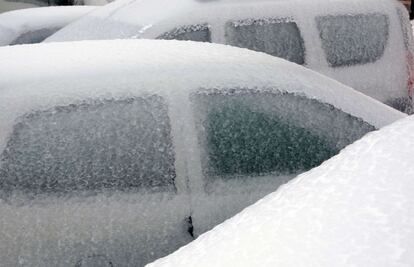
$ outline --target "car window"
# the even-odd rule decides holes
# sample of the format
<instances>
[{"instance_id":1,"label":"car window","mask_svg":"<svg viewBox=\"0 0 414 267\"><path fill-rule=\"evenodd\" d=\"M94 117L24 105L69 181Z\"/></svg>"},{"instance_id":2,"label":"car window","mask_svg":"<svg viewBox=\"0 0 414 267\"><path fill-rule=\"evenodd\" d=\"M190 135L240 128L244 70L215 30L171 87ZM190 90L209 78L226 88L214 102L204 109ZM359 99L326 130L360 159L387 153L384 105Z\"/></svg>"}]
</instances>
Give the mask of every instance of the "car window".
<instances>
[{"instance_id":1,"label":"car window","mask_svg":"<svg viewBox=\"0 0 414 267\"><path fill-rule=\"evenodd\" d=\"M359 14L355 15L333 15L316 17L316 21L322 42L322 45L329 63L333 67L349 66L370 63L374 62L381 58L383 54L387 44L389 33L389 20L388 16L381 14Z\"/></svg>"},{"instance_id":2,"label":"car window","mask_svg":"<svg viewBox=\"0 0 414 267\"><path fill-rule=\"evenodd\" d=\"M41 42L54 33L60 29L58 28L46 28L37 30L33 31L30 31L22 34L13 41L10 45L23 44L28 44L39 43Z\"/></svg>"},{"instance_id":3,"label":"car window","mask_svg":"<svg viewBox=\"0 0 414 267\"><path fill-rule=\"evenodd\" d=\"M197 24L195 25L183 26L163 34L156 39L175 40L185 40L201 42L211 42L211 34L209 25L205 24Z\"/></svg>"},{"instance_id":4,"label":"car window","mask_svg":"<svg viewBox=\"0 0 414 267\"><path fill-rule=\"evenodd\" d=\"M120 100L103 100L65 106L60 106L49 110L33 112L22 117L15 126L4 151L1 156L0 169L0 185L4 191L19 190L33 194L48 193L70 192L80 190L111 190L148 189L158 191L173 190L175 177L174 160L174 153L170 133L170 124L164 100L158 96L149 96L144 98L135 98Z\"/></svg>"},{"instance_id":5,"label":"car window","mask_svg":"<svg viewBox=\"0 0 414 267\"><path fill-rule=\"evenodd\" d=\"M202 148L203 170L206 177L210 179L221 178L227 179L243 176L257 176L270 174L281 175L302 172L319 165L327 159L338 153L340 149L358 139L368 132L374 130L374 127L327 104L301 96L269 90L260 91L243 89L231 90L202 90L191 97L196 117L196 125L200 144Z\"/></svg>"},{"instance_id":6,"label":"car window","mask_svg":"<svg viewBox=\"0 0 414 267\"><path fill-rule=\"evenodd\" d=\"M296 23L290 19L245 19L245 20L228 21L225 26L225 36L227 44L262 52L294 62L298 64L305 64L305 53L304 42L299 29Z\"/></svg>"}]
</instances>

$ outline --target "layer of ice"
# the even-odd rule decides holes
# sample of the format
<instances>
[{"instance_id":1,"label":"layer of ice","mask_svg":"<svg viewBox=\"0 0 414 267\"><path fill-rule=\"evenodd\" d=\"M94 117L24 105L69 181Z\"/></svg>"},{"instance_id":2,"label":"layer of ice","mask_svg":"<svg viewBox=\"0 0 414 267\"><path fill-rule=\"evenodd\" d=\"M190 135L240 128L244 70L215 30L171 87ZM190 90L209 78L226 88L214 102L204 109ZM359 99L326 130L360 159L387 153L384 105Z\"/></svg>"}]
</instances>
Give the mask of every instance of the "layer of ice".
<instances>
[{"instance_id":1,"label":"layer of ice","mask_svg":"<svg viewBox=\"0 0 414 267\"><path fill-rule=\"evenodd\" d=\"M232 218L171 255L147 266L320 266L355 266L364 267L393 266L414 266L414 201L412 194L414 187L413 145L414 117L409 117L368 135L345 149L338 155L316 168L299 176L276 191Z\"/></svg>"}]
</instances>

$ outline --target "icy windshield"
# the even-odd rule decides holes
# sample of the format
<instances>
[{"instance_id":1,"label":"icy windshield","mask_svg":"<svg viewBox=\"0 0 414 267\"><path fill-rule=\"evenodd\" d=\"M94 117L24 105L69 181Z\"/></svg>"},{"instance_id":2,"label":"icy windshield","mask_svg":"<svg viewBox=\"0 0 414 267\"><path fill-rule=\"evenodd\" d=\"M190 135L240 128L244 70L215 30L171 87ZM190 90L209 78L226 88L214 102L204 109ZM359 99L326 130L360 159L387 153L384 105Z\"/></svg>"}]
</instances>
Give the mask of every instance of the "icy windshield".
<instances>
[{"instance_id":1,"label":"icy windshield","mask_svg":"<svg viewBox=\"0 0 414 267\"><path fill-rule=\"evenodd\" d=\"M207 177L214 177L229 178L246 175L265 175L269 174L282 175L304 171L319 165L327 159L338 153L340 149L358 139L375 128L363 121L326 104L300 96L286 93L280 93L270 90L262 92L251 90L236 90L203 90L192 96L200 144L203 148L204 159L203 168Z\"/></svg>"},{"instance_id":2,"label":"icy windshield","mask_svg":"<svg viewBox=\"0 0 414 267\"><path fill-rule=\"evenodd\" d=\"M175 29L169 32L163 34L156 39L175 40L185 40L203 42L211 42L211 34L209 25L205 24L197 24L195 25L183 26Z\"/></svg>"},{"instance_id":3,"label":"icy windshield","mask_svg":"<svg viewBox=\"0 0 414 267\"><path fill-rule=\"evenodd\" d=\"M174 166L174 153L170 133L170 125L166 104L160 96L149 96L144 98L133 98L121 100L100 100L65 106L60 106L49 110L33 112L22 117L15 126L0 159L0 185L2 190L7 192L15 190L36 194L43 193L58 193L84 190L125 190L142 188L157 191L174 190L175 171Z\"/></svg>"},{"instance_id":4,"label":"icy windshield","mask_svg":"<svg viewBox=\"0 0 414 267\"><path fill-rule=\"evenodd\" d=\"M294 62L298 64L305 64L305 53L304 42L302 38L297 24L289 19L275 19L251 19L232 21L227 22L225 28L225 36L227 44L262 52Z\"/></svg>"},{"instance_id":5,"label":"icy windshield","mask_svg":"<svg viewBox=\"0 0 414 267\"><path fill-rule=\"evenodd\" d=\"M325 52L329 63L333 67L350 66L375 62L381 58L385 50L387 44L389 33L389 19L386 15L380 14L359 14L355 15L320 16L316 18L317 25Z\"/></svg>"}]
</instances>

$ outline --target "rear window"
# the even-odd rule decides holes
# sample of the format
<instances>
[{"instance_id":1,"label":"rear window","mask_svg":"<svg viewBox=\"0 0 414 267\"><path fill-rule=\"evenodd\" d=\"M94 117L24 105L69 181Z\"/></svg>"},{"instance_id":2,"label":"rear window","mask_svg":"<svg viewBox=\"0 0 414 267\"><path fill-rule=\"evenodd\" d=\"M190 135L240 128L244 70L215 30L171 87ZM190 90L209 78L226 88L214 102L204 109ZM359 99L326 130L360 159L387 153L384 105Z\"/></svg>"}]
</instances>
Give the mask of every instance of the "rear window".
<instances>
[{"instance_id":1,"label":"rear window","mask_svg":"<svg viewBox=\"0 0 414 267\"><path fill-rule=\"evenodd\" d=\"M194 25L182 26L171 31L163 34L156 39L173 40L184 40L202 42L211 42L211 34L209 25L205 24L196 24Z\"/></svg>"},{"instance_id":2,"label":"rear window","mask_svg":"<svg viewBox=\"0 0 414 267\"><path fill-rule=\"evenodd\" d=\"M22 117L15 126L4 151L1 156L0 173L0 183L2 190L8 192L17 190L35 194L67 192L82 190L125 190L141 188L159 191L174 190L175 171L174 166L174 153L170 133L170 123L168 118L166 105L160 96L150 96L143 98L135 98L120 100L106 100L56 107L49 110L33 112Z\"/></svg>"},{"instance_id":3,"label":"rear window","mask_svg":"<svg viewBox=\"0 0 414 267\"><path fill-rule=\"evenodd\" d=\"M251 19L231 21L227 22L225 26L225 36L227 44L262 52L294 62L298 64L305 64L305 53L304 42L298 27L296 23L290 19L271 19Z\"/></svg>"},{"instance_id":4,"label":"rear window","mask_svg":"<svg viewBox=\"0 0 414 267\"><path fill-rule=\"evenodd\" d=\"M358 139L368 132L374 130L372 126L329 105L297 95L276 92L271 90L261 92L253 90L233 89L235 90L204 90L192 96L195 113L199 139L203 152L203 169L206 177L210 179L222 178L227 179L244 176L281 175L298 173L319 165L325 160L338 153L340 149Z\"/></svg>"},{"instance_id":5,"label":"rear window","mask_svg":"<svg viewBox=\"0 0 414 267\"><path fill-rule=\"evenodd\" d=\"M386 15L380 14L359 14L355 15L334 15L316 17L316 21L322 42L322 45L329 63L333 67L337 67L357 65L375 62L381 58L384 53L387 44L389 33L389 19Z\"/></svg>"}]
</instances>

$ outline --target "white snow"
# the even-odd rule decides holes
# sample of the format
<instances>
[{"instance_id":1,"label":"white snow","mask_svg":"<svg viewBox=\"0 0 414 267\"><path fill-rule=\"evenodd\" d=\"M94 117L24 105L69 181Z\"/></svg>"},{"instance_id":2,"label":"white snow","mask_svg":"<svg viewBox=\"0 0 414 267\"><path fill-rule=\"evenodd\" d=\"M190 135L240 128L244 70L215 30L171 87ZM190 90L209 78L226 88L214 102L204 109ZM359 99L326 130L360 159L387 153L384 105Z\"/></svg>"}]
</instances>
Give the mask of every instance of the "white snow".
<instances>
[{"instance_id":1,"label":"white snow","mask_svg":"<svg viewBox=\"0 0 414 267\"><path fill-rule=\"evenodd\" d=\"M399 14L409 17L404 7L394 0L342 0L330 1L326 0L314 1L295 0L239 1L228 0L212 1L180 0L120 0L111 3L74 22L48 38L45 42L103 39L119 39L132 38L155 39L181 27L195 25L209 25L211 30L211 42L243 46L247 44L232 43L228 38L230 34L226 25L229 21L255 19L288 19L296 22L304 42L304 60L295 61L303 64L307 67L342 82L363 93L396 107L396 102L408 96L407 79L407 53L403 39L411 38L403 36ZM338 31L333 25L334 30L326 32L329 37L323 45L320 31L316 22L318 18L330 15L357 16L345 21L348 26L341 29L342 41L352 39L355 46L335 44L331 34ZM336 60L329 58L329 49L334 48L338 54L352 59L344 62L344 66L335 65ZM275 42L272 35L266 34L265 46L271 47ZM361 41L369 32L374 36L375 42ZM353 57L359 57L363 64L353 62ZM379 22L374 18L384 16L384 20ZM347 19L342 17L339 23ZM371 13L371 17L363 16ZM361 31L353 31L354 27ZM366 52L365 46L371 50ZM323 28L328 25L322 23ZM246 35L244 41L250 36Z\"/></svg>"},{"instance_id":2,"label":"white snow","mask_svg":"<svg viewBox=\"0 0 414 267\"><path fill-rule=\"evenodd\" d=\"M342 266L373 267L414 266L414 200L412 196L414 189L414 166L412 160L414 156L414 117L411 116L370 134L346 148L338 155L316 168L299 176L276 191L240 213L176 252L147 266L282 266L286 267L315 266L321 267Z\"/></svg>"},{"instance_id":3,"label":"white snow","mask_svg":"<svg viewBox=\"0 0 414 267\"><path fill-rule=\"evenodd\" d=\"M44 29L50 29L54 32L70 23L71 22L96 9L94 6L56 6L52 7L44 7L30 8L12 11L7 12L0 14L0 45L7 45L12 43L20 36L24 34Z\"/></svg>"}]
</instances>

